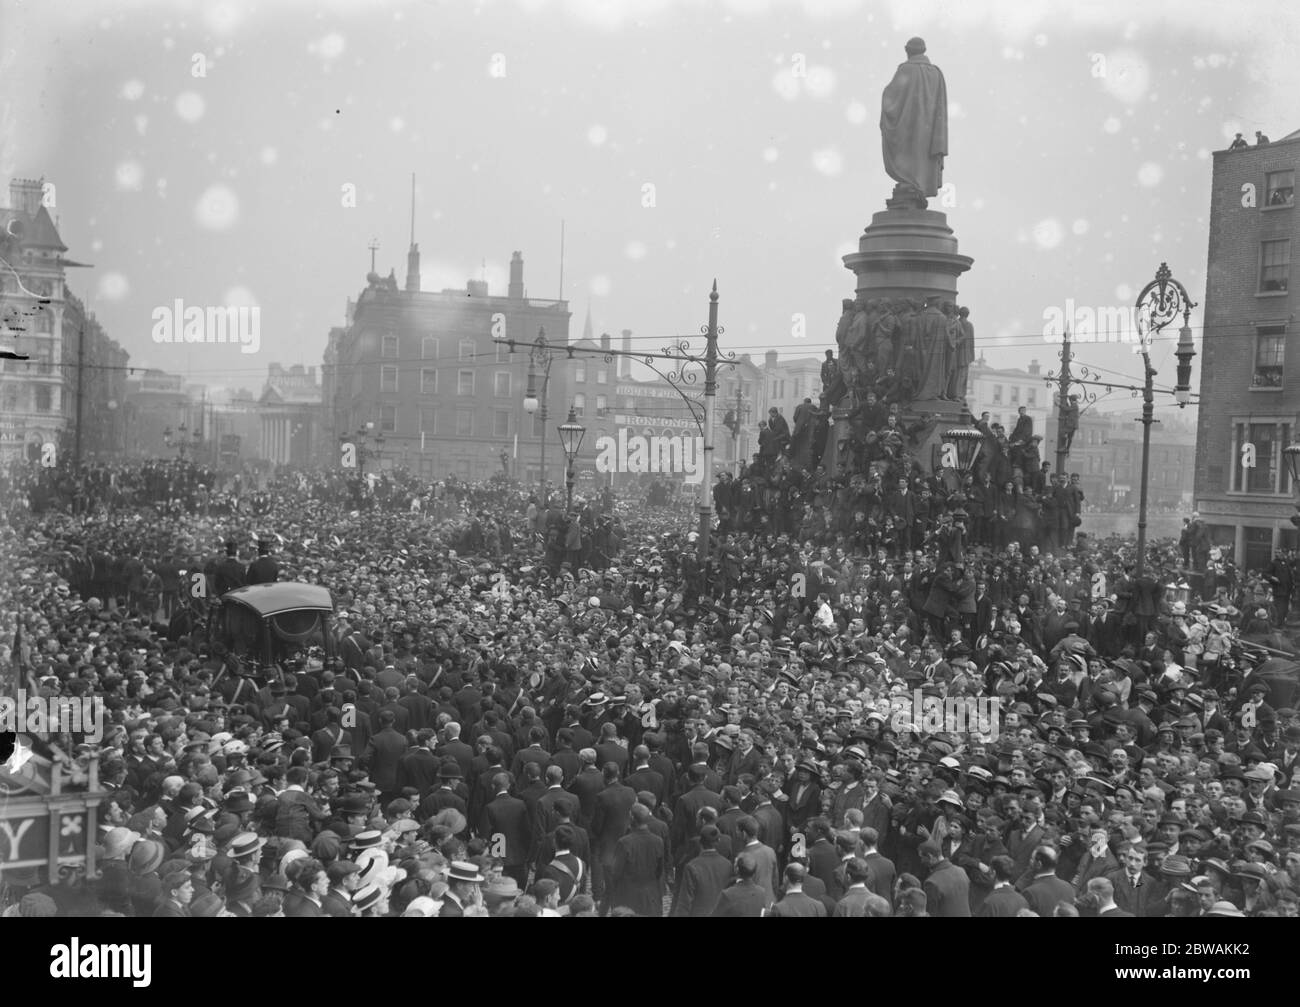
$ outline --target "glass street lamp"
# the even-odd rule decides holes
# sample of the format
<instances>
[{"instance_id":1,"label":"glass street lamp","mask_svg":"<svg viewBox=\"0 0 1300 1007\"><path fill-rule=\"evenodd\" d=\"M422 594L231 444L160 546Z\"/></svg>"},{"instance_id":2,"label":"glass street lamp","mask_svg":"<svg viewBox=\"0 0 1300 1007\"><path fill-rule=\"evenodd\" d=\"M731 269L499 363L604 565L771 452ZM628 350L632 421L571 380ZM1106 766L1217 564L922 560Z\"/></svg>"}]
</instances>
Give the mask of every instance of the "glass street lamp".
<instances>
[{"instance_id":1,"label":"glass street lamp","mask_svg":"<svg viewBox=\"0 0 1300 1007\"><path fill-rule=\"evenodd\" d=\"M567 420L557 428L567 462L566 481L566 510L571 509L575 474L574 465L587 429L577 421L576 408L571 406Z\"/></svg>"},{"instance_id":2,"label":"glass street lamp","mask_svg":"<svg viewBox=\"0 0 1300 1007\"><path fill-rule=\"evenodd\" d=\"M956 469L963 478L971 473L981 450L984 435L976 428L955 428L945 432L944 437L945 441L953 444L956 450Z\"/></svg>"}]
</instances>

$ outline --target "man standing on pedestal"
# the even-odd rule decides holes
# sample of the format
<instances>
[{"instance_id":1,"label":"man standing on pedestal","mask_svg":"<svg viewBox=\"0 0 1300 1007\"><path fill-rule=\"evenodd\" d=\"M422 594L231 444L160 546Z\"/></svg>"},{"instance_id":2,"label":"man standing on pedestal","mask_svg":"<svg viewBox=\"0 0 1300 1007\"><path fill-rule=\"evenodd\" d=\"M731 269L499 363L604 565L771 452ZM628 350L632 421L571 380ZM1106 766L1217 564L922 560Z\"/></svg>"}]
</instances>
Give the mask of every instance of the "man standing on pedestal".
<instances>
[{"instance_id":1,"label":"man standing on pedestal","mask_svg":"<svg viewBox=\"0 0 1300 1007\"><path fill-rule=\"evenodd\" d=\"M946 84L942 72L925 56L926 46L921 38L913 38L904 46L909 60L899 66L892 81L883 92L881 122L883 158L887 174L897 183L888 207L926 209L926 197L936 196L942 184L943 161L948 152L948 118Z\"/></svg>"}]
</instances>

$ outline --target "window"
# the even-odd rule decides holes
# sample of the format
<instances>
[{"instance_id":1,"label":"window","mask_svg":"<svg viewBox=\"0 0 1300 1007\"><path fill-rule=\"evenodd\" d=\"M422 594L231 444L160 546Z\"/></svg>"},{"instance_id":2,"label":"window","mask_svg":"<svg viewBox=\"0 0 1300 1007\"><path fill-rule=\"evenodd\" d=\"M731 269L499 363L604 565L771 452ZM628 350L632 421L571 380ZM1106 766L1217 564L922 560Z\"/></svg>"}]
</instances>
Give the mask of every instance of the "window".
<instances>
[{"instance_id":1,"label":"window","mask_svg":"<svg viewBox=\"0 0 1300 1007\"><path fill-rule=\"evenodd\" d=\"M398 389L398 367L391 365L386 365L381 367L381 393L390 394L397 393Z\"/></svg>"},{"instance_id":2,"label":"window","mask_svg":"<svg viewBox=\"0 0 1300 1007\"><path fill-rule=\"evenodd\" d=\"M463 396L473 396L475 393L475 373L471 370L460 370L458 373L458 395Z\"/></svg>"},{"instance_id":3,"label":"window","mask_svg":"<svg viewBox=\"0 0 1300 1007\"><path fill-rule=\"evenodd\" d=\"M503 438L509 436L509 426L510 412L503 410L495 410L493 417L493 437Z\"/></svg>"},{"instance_id":4,"label":"window","mask_svg":"<svg viewBox=\"0 0 1300 1007\"><path fill-rule=\"evenodd\" d=\"M1020 390L1019 386L1010 386L1010 397L1009 401L1011 405L1018 405L1020 400Z\"/></svg>"},{"instance_id":5,"label":"window","mask_svg":"<svg viewBox=\"0 0 1300 1007\"><path fill-rule=\"evenodd\" d=\"M383 358L398 358L400 344L398 335L384 335L382 339L381 354Z\"/></svg>"},{"instance_id":6,"label":"window","mask_svg":"<svg viewBox=\"0 0 1300 1007\"><path fill-rule=\"evenodd\" d=\"M458 359L462 362L471 361L475 359L476 353L476 344L474 340L461 340L458 345Z\"/></svg>"},{"instance_id":7,"label":"window","mask_svg":"<svg viewBox=\"0 0 1300 1007\"><path fill-rule=\"evenodd\" d=\"M1035 408L1037 404L1037 388L1030 388L1026 390L1026 405L1031 408Z\"/></svg>"},{"instance_id":8,"label":"window","mask_svg":"<svg viewBox=\"0 0 1300 1007\"><path fill-rule=\"evenodd\" d=\"M397 407L393 405L381 406L381 421L380 423L381 431L385 433L395 433L397 429Z\"/></svg>"},{"instance_id":9,"label":"window","mask_svg":"<svg viewBox=\"0 0 1300 1007\"><path fill-rule=\"evenodd\" d=\"M46 413L51 411L51 386L47 384L42 383L35 386L35 412Z\"/></svg>"},{"instance_id":10,"label":"window","mask_svg":"<svg viewBox=\"0 0 1300 1007\"><path fill-rule=\"evenodd\" d=\"M496 363L509 363L511 356L509 344L503 341L496 342Z\"/></svg>"},{"instance_id":11,"label":"window","mask_svg":"<svg viewBox=\"0 0 1300 1007\"><path fill-rule=\"evenodd\" d=\"M469 409L458 409L456 412L456 436L469 437L473 435L473 411Z\"/></svg>"},{"instance_id":12,"label":"window","mask_svg":"<svg viewBox=\"0 0 1300 1007\"><path fill-rule=\"evenodd\" d=\"M1290 239L1263 241L1261 248L1261 269L1260 292L1276 292L1288 290Z\"/></svg>"},{"instance_id":13,"label":"window","mask_svg":"<svg viewBox=\"0 0 1300 1007\"><path fill-rule=\"evenodd\" d=\"M595 403L596 415L603 418L607 412L607 396L600 394L595 397Z\"/></svg>"},{"instance_id":14,"label":"window","mask_svg":"<svg viewBox=\"0 0 1300 1007\"><path fill-rule=\"evenodd\" d=\"M1230 487L1235 492L1267 494L1290 493L1290 477L1281 452L1291 439L1291 424L1287 422L1237 422L1233 428ZM1241 465L1241 449L1246 442L1255 446L1255 467L1248 469Z\"/></svg>"},{"instance_id":15,"label":"window","mask_svg":"<svg viewBox=\"0 0 1300 1007\"><path fill-rule=\"evenodd\" d=\"M797 378L793 380L793 394L796 399L801 398L802 394L802 378Z\"/></svg>"},{"instance_id":16,"label":"window","mask_svg":"<svg viewBox=\"0 0 1300 1007\"><path fill-rule=\"evenodd\" d=\"M421 353L423 359L431 359L436 360L439 356L439 342L437 338L432 336L425 336L422 341L422 346Z\"/></svg>"},{"instance_id":17,"label":"window","mask_svg":"<svg viewBox=\"0 0 1300 1007\"><path fill-rule=\"evenodd\" d=\"M431 434L436 434L436 408L431 406L422 406L420 409L420 429L422 433Z\"/></svg>"},{"instance_id":18,"label":"window","mask_svg":"<svg viewBox=\"0 0 1300 1007\"><path fill-rule=\"evenodd\" d=\"M496 397L509 397L511 394L511 373L508 371L497 371L494 375L494 393Z\"/></svg>"},{"instance_id":19,"label":"window","mask_svg":"<svg viewBox=\"0 0 1300 1007\"><path fill-rule=\"evenodd\" d=\"M577 417L585 417L585 395L581 393L576 393L573 398L573 407Z\"/></svg>"},{"instance_id":20,"label":"window","mask_svg":"<svg viewBox=\"0 0 1300 1007\"><path fill-rule=\"evenodd\" d=\"M997 405L1001 405L1003 400L1003 386L999 385L993 385L992 403Z\"/></svg>"},{"instance_id":21,"label":"window","mask_svg":"<svg viewBox=\"0 0 1300 1007\"><path fill-rule=\"evenodd\" d=\"M596 379L597 383L604 384L608 383L608 372L607 368L599 367L596 372Z\"/></svg>"},{"instance_id":22,"label":"window","mask_svg":"<svg viewBox=\"0 0 1300 1007\"><path fill-rule=\"evenodd\" d=\"M575 364L574 375L574 379L576 383L586 383L586 371L585 364L581 363Z\"/></svg>"},{"instance_id":23,"label":"window","mask_svg":"<svg viewBox=\"0 0 1300 1007\"><path fill-rule=\"evenodd\" d=\"M1266 173L1266 206L1290 206L1294 204L1294 169Z\"/></svg>"},{"instance_id":24,"label":"window","mask_svg":"<svg viewBox=\"0 0 1300 1007\"><path fill-rule=\"evenodd\" d=\"M437 369L431 368L422 368L420 386L421 394L428 395L437 393L437 379L438 373Z\"/></svg>"},{"instance_id":25,"label":"window","mask_svg":"<svg viewBox=\"0 0 1300 1007\"><path fill-rule=\"evenodd\" d=\"M1281 388L1283 383L1283 371L1285 348L1286 331L1284 326L1268 326L1257 329L1257 338L1254 370L1251 383L1252 387Z\"/></svg>"}]
</instances>

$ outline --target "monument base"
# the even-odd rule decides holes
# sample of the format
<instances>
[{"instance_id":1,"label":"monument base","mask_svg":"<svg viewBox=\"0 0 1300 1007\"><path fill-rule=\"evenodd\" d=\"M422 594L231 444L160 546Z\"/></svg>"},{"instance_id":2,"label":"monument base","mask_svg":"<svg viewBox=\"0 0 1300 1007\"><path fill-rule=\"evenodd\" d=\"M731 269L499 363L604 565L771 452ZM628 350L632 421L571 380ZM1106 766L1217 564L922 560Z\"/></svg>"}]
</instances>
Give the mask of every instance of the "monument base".
<instances>
[{"instance_id":1,"label":"monument base","mask_svg":"<svg viewBox=\"0 0 1300 1007\"><path fill-rule=\"evenodd\" d=\"M972 266L973 258L958 253L958 242L943 212L919 209L892 208L874 214L872 221L860 238L858 252L843 256L843 262L857 277L856 291L859 296L869 298L923 298L937 296L956 301L957 278Z\"/></svg>"},{"instance_id":2,"label":"monument base","mask_svg":"<svg viewBox=\"0 0 1300 1007\"><path fill-rule=\"evenodd\" d=\"M940 452L946 430L956 427L969 427L973 420L965 401L931 400L917 400L910 403L900 411L903 424L909 426L918 422L925 422L925 430L912 439L914 456L926 472L939 468Z\"/></svg>"}]
</instances>

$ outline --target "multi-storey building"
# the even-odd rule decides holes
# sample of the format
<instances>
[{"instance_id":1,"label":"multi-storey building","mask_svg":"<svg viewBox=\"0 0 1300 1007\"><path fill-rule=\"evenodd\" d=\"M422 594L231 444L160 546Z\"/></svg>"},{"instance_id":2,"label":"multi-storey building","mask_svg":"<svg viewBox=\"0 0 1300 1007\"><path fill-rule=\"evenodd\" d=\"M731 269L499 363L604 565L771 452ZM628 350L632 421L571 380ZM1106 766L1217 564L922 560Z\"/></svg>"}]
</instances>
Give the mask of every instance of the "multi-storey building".
<instances>
[{"instance_id":1,"label":"multi-storey building","mask_svg":"<svg viewBox=\"0 0 1300 1007\"><path fill-rule=\"evenodd\" d=\"M605 371L604 385L613 388L612 368L595 361L565 361L571 314L566 301L528 298L524 287L522 254L514 252L507 293L493 295L484 280L469 280L464 289L421 291L418 246L411 244L405 286L399 289L394 272L385 279L372 271L355 303L350 302L346 326L331 330L324 358L323 397L328 426L325 439L333 448L330 464L340 464L339 444L362 437L376 468L404 466L430 480L453 475L472 480L484 479L502 470L502 452L523 481L536 481L541 428L540 411L530 416L524 408L531 344L542 330L554 352L547 392L549 427L564 421L569 403L569 370L583 364L592 374L583 373L584 398L595 400L601 369ZM557 435L548 429L548 482L562 472ZM512 354L502 338L516 339L516 351Z\"/></svg>"},{"instance_id":2,"label":"multi-storey building","mask_svg":"<svg viewBox=\"0 0 1300 1007\"><path fill-rule=\"evenodd\" d=\"M1053 405L1052 394L1046 383L1037 360L1031 360L1026 369L1008 369L991 367L982 356L969 369L966 393L966 401L973 418L977 419L985 412L989 412L991 423L1000 423L1010 435L1017 421L1019 407L1025 406L1027 415L1032 419L1034 432L1044 436L1044 445L1050 444L1046 436L1047 421ZM1044 460L1054 460L1048 454Z\"/></svg>"},{"instance_id":3,"label":"multi-storey building","mask_svg":"<svg viewBox=\"0 0 1300 1007\"><path fill-rule=\"evenodd\" d=\"M129 353L108 336L97 319L73 293L65 291L63 325L65 336L62 347L63 400L67 403L69 443L68 450L74 445L78 419L78 400L80 396L81 455L87 460L106 457L126 451L126 429L125 414Z\"/></svg>"},{"instance_id":4,"label":"multi-storey building","mask_svg":"<svg viewBox=\"0 0 1300 1007\"><path fill-rule=\"evenodd\" d=\"M1297 418L1300 414L1300 344L1295 320L1298 288L1296 246L1300 228L1295 202L1295 177L1300 164L1300 130L1272 143L1214 153L1208 261L1200 367L1200 395L1195 501L1216 542L1234 546L1238 563L1250 569L1265 566L1276 549L1296 547L1294 491L1283 449L1297 439Z\"/></svg>"},{"instance_id":5,"label":"multi-storey building","mask_svg":"<svg viewBox=\"0 0 1300 1007\"><path fill-rule=\"evenodd\" d=\"M59 443L70 421L72 402L65 389L64 348L65 324L65 268L77 265L62 258L66 248L44 203L45 185L41 180L14 179L10 183L8 208L0 208L0 345L28 356L27 360L0 359L0 461L39 457L42 443Z\"/></svg>"},{"instance_id":6,"label":"multi-storey building","mask_svg":"<svg viewBox=\"0 0 1300 1007\"><path fill-rule=\"evenodd\" d=\"M317 443L321 438L322 394L315 367L293 366L287 369L277 362L269 365L267 381L259 401L260 427L258 456L276 465L308 467L318 460Z\"/></svg>"}]
</instances>

